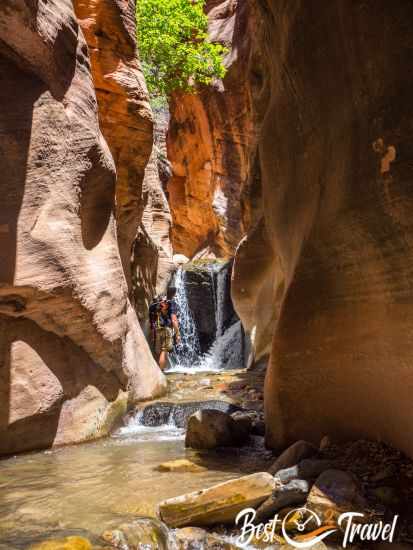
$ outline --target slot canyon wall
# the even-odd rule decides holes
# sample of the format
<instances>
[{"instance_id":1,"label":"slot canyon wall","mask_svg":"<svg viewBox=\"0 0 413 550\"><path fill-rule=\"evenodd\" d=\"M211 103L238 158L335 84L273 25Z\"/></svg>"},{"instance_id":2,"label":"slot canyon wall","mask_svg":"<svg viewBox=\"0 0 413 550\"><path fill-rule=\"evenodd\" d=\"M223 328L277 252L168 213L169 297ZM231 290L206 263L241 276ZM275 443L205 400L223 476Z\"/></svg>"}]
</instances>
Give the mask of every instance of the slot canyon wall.
<instances>
[{"instance_id":1,"label":"slot canyon wall","mask_svg":"<svg viewBox=\"0 0 413 550\"><path fill-rule=\"evenodd\" d=\"M299 438L307 438L317 443L325 433L334 438L371 438L387 441L413 456L413 431L409 412L413 387L413 283L413 77L409 69L413 60L413 5L407 1L392 3L381 0L347 2L326 0L317 3L316 14L311 3L298 0L256 2L258 21L254 50L259 53L250 69L261 77L253 92L257 120L261 127L258 152L262 201L262 219L253 226L237 250L232 291L236 307L247 329L254 330L258 355L271 352L265 387L267 442L271 447L281 447Z\"/></svg>"},{"instance_id":2,"label":"slot canyon wall","mask_svg":"<svg viewBox=\"0 0 413 550\"><path fill-rule=\"evenodd\" d=\"M235 0L210 1L205 4L209 20L209 35L212 40L226 46L229 50L225 60L227 71L225 78L216 82L211 86L200 87L196 94L175 93L170 104L171 119L168 134L168 157L172 164L172 177L168 185L169 199L173 221L172 240L175 252L184 254L190 258L201 251L221 257L233 256L235 248L245 232L245 227L248 222L248 211L244 213L240 207L243 190L248 179L250 153L255 137L251 114L250 94L247 82L248 74L245 69L250 53L249 36L252 32L248 3Z\"/></svg>"},{"instance_id":3,"label":"slot canyon wall","mask_svg":"<svg viewBox=\"0 0 413 550\"><path fill-rule=\"evenodd\" d=\"M176 250L190 256L208 246L220 255L231 254L238 242L232 278L232 295L236 309L253 343L256 361L268 361L265 392L267 444L278 449L302 437L317 442L327 433L333 438L369 438L385 440L413 456L413 434L409 411L413 385L412 359L413 301L412 281L413 247L413 78L408 70L413 60L412 5L406 0L391 4L383 0L347 2L322 0L315 11L311 3L298 0L258 0L248 4L248 26L242 28L247 2L208 2L211 38L233 46L225 81L200 90L196 97L180 95L173 100L168 147L174 173L170 184L171 208L174 220L173 239Z\"/></svg>"},{"instance_id":4,"label":"slot canyon wall","mask_svg":"<svg viewBox=\"0 0 413 550\"><path fill-rule=\"evenodd\" d=\"M84 440L105 435L126 409L127 404L159 394L165 389L165 380L152 358L129 299L131 248L145 208L146 196L142 189L145 167L152 150L152 116L143 79L135 56L134 1L108 1L34 0L4 0L0 6L0 105L0 155L2 200L0 206L0 454Z\"/></svg>"}]
</instances>

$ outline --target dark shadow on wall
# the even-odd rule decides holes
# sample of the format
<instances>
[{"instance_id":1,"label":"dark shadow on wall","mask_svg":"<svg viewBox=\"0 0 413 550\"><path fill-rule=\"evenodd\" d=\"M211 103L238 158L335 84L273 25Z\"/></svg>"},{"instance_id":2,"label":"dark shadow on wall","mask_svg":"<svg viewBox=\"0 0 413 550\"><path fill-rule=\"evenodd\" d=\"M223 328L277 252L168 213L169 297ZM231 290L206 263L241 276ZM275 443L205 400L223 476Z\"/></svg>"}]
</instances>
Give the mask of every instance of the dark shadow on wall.
<instances>
[{"instance_id":1,"label":"dark shadow on wall","mask_svg":"<svg viewBox=\"0 0 413 550\"><path fill-rule=\"evenodd\" d=\"M77 346L68 337L61 338L40 328L35 322L27 319L12 319L6 316L0 315L0 331L2 335L0 351L1 355L1 372L9 372L12 361L18 375L18 382L14 383L13 390L14 406L13 413L16 419L6 425L2 422L0 426L0 455L53 446L59 423L64 425L67 420L69 429L71 420L69 413L62 421L61 415L64 402L77 397L87 386L93 386L109 401L113 401L118 397L119 381L113 373L106 372L92 361L87 353ZM8 417L9 397L10 386L4 385L3 380L0 389L0 418ZM39 399L39 392L44 392L51 401ZM36 370L37 378L33 380L33 370Z\"/></svg>"},{"instance_id":2,"label":"dark shadow on wall","mask_svg":"<svg viewBox=\"0 0 413 550\"><path fill-rule=\"evenodd\" d=\"M18 307L18 302L11 300L10 293L14 293L13 289L17 257L17 241L18 221L24 196L30 143L33 120L34 104L46 89L45 85L39 80L28 74L23 72L13 63L4 57L0 56L0 159L1 177L0 230L0 285L10 289L6 296L0 292L0 311L4 313L14 313ZM2 402L0 412L0 426L7 426L9 418L9 390L10 384L9 361L10 352L5 346L4 327L0 332L0 341L1 357L6 357L0 364L0 382L5 391L2 397Z\"/></svg>"},{"instance_id":3,"label":"dark shadow on wall","mask_svg":"<svg viewBox=\"0 0 413 550\"><path fill-rule=\"evenodd\" d=\"M25 309L25 299L15 285L16 267L18 259L19 229L28 229L23 224L33 222L33 210L27 213L27 221L21 218L25 194L30 193L30 204L34 210L42 194L36 195L36 184L41 188L43 171L47 169L50 153L46 135L33 146L33 130L36 124L36 103L42 104L42 97L47 93L61 101L72 81L76 66L77 33L78 29L76 22L67 18L67 23L60 26L53 44L47 43L38 28L28 23L39 19L44 24L48 17L40 18L38 0L27 0L17 9L10 0L6 0L0 7L0 15L6 22L0 33L0 251L0 312L2 320L0 327L0 433L0 450L7 445L11 449L26 448L29 444L23 435L24 429L14 426L15 437L7 430L10 420L11 351L10 326L19 327L13 317ZM39 433L48 433L53 431L55 420L50 414L39 425ZM29 169L31 173L32 187L27 190L27 182ZM55 16L64 18L68 15L63 11ZM20 335L16 332L13 339L19 340Z\"/></svg>"}]
</instances>

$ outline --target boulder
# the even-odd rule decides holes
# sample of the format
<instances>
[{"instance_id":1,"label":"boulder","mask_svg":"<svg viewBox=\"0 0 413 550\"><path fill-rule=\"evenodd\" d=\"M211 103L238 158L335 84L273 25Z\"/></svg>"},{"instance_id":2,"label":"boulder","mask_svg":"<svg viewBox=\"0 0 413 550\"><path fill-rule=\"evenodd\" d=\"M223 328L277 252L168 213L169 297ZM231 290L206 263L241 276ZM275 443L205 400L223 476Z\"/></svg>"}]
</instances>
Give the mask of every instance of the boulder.
<instances>
[{"instance_id":1,"label":"boulder","mask_svg":"<svg viewBox=\"0 0 413 550\"><path fill-rule=\"evenodd\" d=\"M278 457L274 463L269 469L269 473L275 474L282 469L288 468L295 465L302 460L310 457L317 453L317 448L312 444L303 440L301 440L296 442L290 446Z\"/></svg>"},{"instance_id":2,"label":"boulder","mask_svg":"<svg viewBox=\"0 0 413 550\"><path fill-rule=\"evenodd\" d=\"M166 500L160 503L158 507L158 513L161 519L170 527L181 527L191 525L201 526L222 523L232 523L239 512L243 509L249 507L257 507L271 495L275 485L274 478L266 472L260 472L218 484L209 488Z\"/></svg>"},{"instance_id":3,"label":"boulder","mask_svg":"<svg viewBox=\"0 0 413 550\"><path fill-rule=\"evenodd\" d=\"M222 446L239 446L243 444L248 440L251 428L251 421L245 417L241 417L237 419L226 413L218 410L207 409L199 411L190 417L188 421L185 442L185 446L200 449L211 449Z\"/></svg>"},{"instance_id":4,"label":"boulder","mask_svg":"<svg viewBox=\"0 0 413 550\"><path fill-rule=\"evenodd\" d=\"M255 520L257 522L262 522L269 518L274 516L274 514L283 508L300 504L305 502L310 490L310 485L307 481L295 479L286 484L276 484L275 488L271 496L267 500L263 502L257 510Z\"/></svg>"},{"instance_id":5,"label":"boulder","mask_svg":"<svg viewBox=\"0 0 413 550\"><path fill-rule=\"evenodd\" d=\"M335 469L331 469L322 473L317 479L313 486L307 499L307 506L317 514L322 521L326 512L332 514L333 518L337 518L342 512L361 512L365 511L367 507L367 503L357 479L351 473Z\"/></svg>"}]
</instances>

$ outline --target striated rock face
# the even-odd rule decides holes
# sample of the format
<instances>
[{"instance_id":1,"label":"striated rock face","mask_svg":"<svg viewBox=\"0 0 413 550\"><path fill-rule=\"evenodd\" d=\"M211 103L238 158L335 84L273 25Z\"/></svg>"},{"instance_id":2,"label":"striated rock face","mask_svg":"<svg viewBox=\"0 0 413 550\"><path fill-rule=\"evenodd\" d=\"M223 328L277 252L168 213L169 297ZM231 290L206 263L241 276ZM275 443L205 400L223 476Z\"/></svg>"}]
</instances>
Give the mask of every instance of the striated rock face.
<instances>
[{"instance_id":1,"label":"striated rock face","mask_svg":"<svg viewBox=\"0 0 413 550\"><path fill-rule=\"evenodd\" d=\"M133 242L142 216L145 203L142 199L142 186L145 169L152 150L153 132L153 120L145 83L137 58L136 51L135 0L73 0L75 11L89 48L93 77L99 108L99 121L102 132L109 146L117 168L116 201L117 234L122 262L128 285L131 285L130 263Z\"/></svg>"},{"instance_id":2,"label":"striated rock face","mask_svg":"<svg viewBox=\"0 0 413 550\"><path fill-rule=\"evenodd\" d=\"M166 147L165 140L168 123L167 112L160 110L155 113L155 129L154 144L151 156L146 168L143 185L143 201L145 205L141 224L134 242L132 261L132 284L135 307L143 327L148 330L148 307L154 296L165 292L175 267L171 241L171 230L172 220L169 206L165 191L170 175L170 166L166 156Z\"/></svg>"},{"instance_id":3,"label":"striated rock face","mask_svg":"<svg viewBox=\"0 0 413 550\"><path fill-rule=\"evenodd\" d=\"M197 95L176 94L171 101L171 119L168 136L168 155L172 163L173 176L168 186L171 208L174 224L172 233L174 250L190 257L207 246L217 257L232 256L236 246L245 232L240 205L242 189L249 172L249 152L253 138L250 102L246 80L248 76L245 68L249 52L248 31L249 19L247 2L228 0L218 2L210 0L206 7L209 18L209 33L212 40L227 45L230 51L226 60L228 71L223 81L216 82L214 86L201 88Z\"/></svg>"},{"instance_id":4,"label":"striated rock face","mask_svg":"<svg viewBox=\"0 0 413 550\"><path fill-rule=\"evenodd\" d=\"M151 356L128 298L128 290L121 264L112 209L115 189L115 163L98 126L98 112L87 47L70 0L51 0L46 3L29 0L4 0L0 6L0 60L2 80L0 88L0 162L2 177L2 200L0 206L0 454L83 440L104 435L126 408L126 402L151 397L164 389L164 379ZM135 169L126 166L115 156L123 186L122 169L133 174ZM130 22L126 14L120 13L112 21L111 32L115 32L116 21ZM123 61L113 56L112 62L121 68ZM150 115L143 133L151 130ZM118 3L101 3L116 7Z\"/></svg>"},{"instance_id":5,"label":"striated rock face","mask_svg":"<svg viewBox=\"0 0 413 550\"><path fill-rule=\"evenodd\" d=\"M361 2L322 1L317 7L317 18L308 2L271 0L261 3L263 27L256 25L261 66L254 57L253 70L258 77L254 91L254 103L263 123L258 151L261 176L254 193L263 197L262 217L241 244L236 257L233 293L236 305L246 327L255 332L258 356L272 353L265 387L267 442L274 448L304 437L316 442L326 433L341 437L369 437L383 439L413 455L413 432L410 419L410 405L413 385L411 332L413 327L411 274L413 262L413 174L412 170L413 78L410 71L413 41L409 23L413 17L413 5L407 1L390 4L384 0Z\"/></svg>"}]
</instances>

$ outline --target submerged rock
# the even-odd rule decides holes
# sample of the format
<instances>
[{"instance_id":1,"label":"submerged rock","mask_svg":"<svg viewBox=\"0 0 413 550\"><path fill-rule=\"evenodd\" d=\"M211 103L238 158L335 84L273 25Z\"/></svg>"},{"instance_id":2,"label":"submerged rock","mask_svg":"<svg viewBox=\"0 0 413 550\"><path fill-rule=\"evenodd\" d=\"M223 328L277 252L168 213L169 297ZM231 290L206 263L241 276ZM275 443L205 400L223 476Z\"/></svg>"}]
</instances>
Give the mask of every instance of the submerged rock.
<instances>
[{"instance_id":1,"label":"submerged rock","mask_svg":"<svg viewBox=\"0 0 413 550\"><path fill-rule=\"evenodd\" d=\"M116 548L123 550L131 550L145 548L145 550L169 550L169 535L168 530L164 524L155 518L139 518L132 522L119 525L116 529L108 530L103 533L102 538Z\"/></svg>"},{"instance_id":2,"label":"submerged rock","mask_svg":"<svg viewBox=\"0 0 413 550\"><path fill-rule=\"evenodd\" d=\"M161 464L155 468L158 472L199 472L207 470L207 468L203 467L192 462L186 459L179 459L170 461Z\"/></svg>"},{"instance_id":3,"label":"submerged rock","mask_svg":"<svg viewBox=\"0 0 413 550\"><path fill-rule=\"evenodd\" d=\"M199 449L210 449L222 446L240 446L248 440L251 429L251 419L245 415L238 417L234 417L222 411L207 409L196 413L189 418L185 441L185 446Z\"/></svg>"},{"instance_id":4,"label":"submerged rock","mask_svg":"<svg viewBox=\"0 0 413 550\"><path fill-rule=\"evenodd\" d=\"M89 540L85 538L77 536L70 536L60 539L53 539L46 541L30 546L30 550L93 550L93 546Z\"/></svg>"},{"instance_id":5,"label":"submerged rock","mask_svg":"<svg viewBox=\"0 0 413 550\"><path fill-rule=\"evenodd\" d=\"M161 519L170 527L181 527L191 525L213 525L219 523L232 523L240 510L249 507L257 507L272 494L275 485L274 478L266 472L260 472L225 482L200 491L190 493L161 502L158 507L158 512Z\"/></svg>"}]
</instances>

